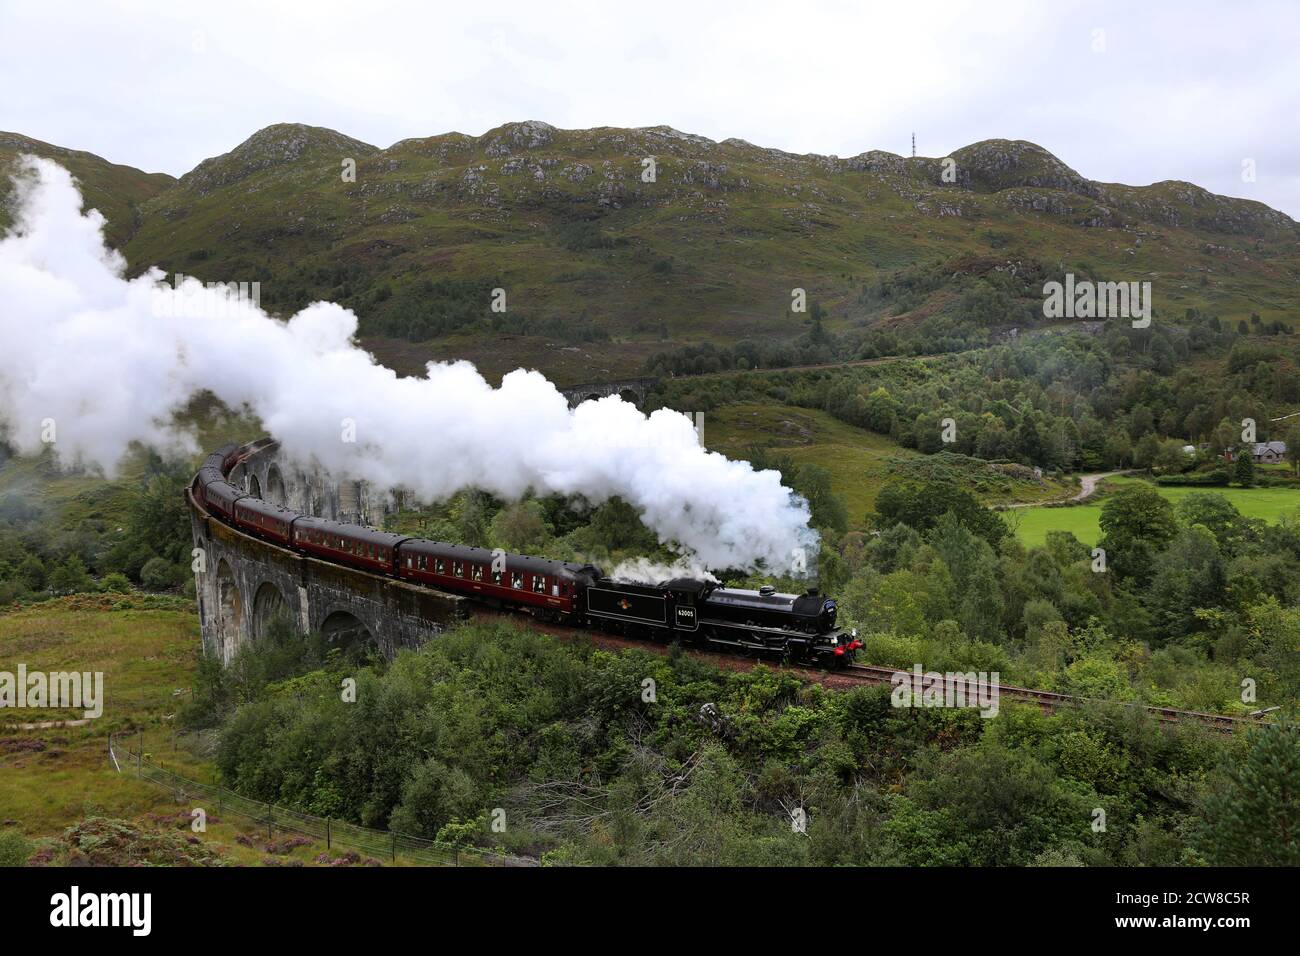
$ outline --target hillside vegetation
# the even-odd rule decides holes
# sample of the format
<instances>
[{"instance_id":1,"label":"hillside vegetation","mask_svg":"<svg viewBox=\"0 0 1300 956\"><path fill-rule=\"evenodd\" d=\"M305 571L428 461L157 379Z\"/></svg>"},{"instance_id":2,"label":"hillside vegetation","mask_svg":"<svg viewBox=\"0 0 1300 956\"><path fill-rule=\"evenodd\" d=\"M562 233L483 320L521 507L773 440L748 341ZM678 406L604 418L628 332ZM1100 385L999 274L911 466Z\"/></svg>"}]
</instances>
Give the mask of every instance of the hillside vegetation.
<instances>
[{"instance_id":1,"label":"hillside vegetation","mask_svg":"<svg viewBox=\"0 0 1300 956\"><path fill-rule=\"evenodd\" d=\"M1296 223L1260 203L1217 196L1181 181L1137 187L1091 182L1036 144L990 139L953 152L955 182L943 181L944 158L906 158L875 150L849 158L790 154L735 140L717 142L667 128L560 130L540 122L509 123L478 137L449 133L377 148L331 130L292 124L273 125L173 181L9 134L0 134L0 160L27 151L64 161L87 186L87 203L104 209L112 236L137 271L151 265L211 280L261 282L263 304L286 315L321 297L356 309L367 342L400 371L417 371L429 357L469 357L493 375L527 363L568 382L643 371L656 353L706 341L797 351L759 359L774 364L832 354L832 336L846 336L849 352L869 327L937 341L956 333L974 339L1041 322L1042 282L1070 270L1081 277L1152 282L1157 313L1177 321L1189 307L1234 319L1256 313L1266 325L1295 315L1300 256ZM495 287L507 290L505 313L488 308ZM794 288L807 291L807 312L791 312ZM655 159L654 182L642 181L647 157ZM345 178L345 162L355 161L355 181Z\"/></svg>"}]
</instances>

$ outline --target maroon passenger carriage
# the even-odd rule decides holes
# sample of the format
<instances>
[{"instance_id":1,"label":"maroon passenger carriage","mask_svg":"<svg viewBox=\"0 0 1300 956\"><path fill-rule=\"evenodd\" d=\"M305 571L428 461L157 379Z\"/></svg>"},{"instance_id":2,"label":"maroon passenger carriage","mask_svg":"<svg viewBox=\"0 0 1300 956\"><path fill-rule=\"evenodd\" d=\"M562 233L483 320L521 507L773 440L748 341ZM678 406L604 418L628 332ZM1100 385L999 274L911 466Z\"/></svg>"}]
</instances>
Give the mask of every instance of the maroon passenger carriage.
<instances>
[{"instance_id":1,"label":"maroon passenger carriage","mask_svg":"<svg viewBox=\"0 0 1300 956\"><path fill-rule=\"evenodd\" d=\"M293 525L292 544L297 549L326 560L335 561L379 573L393 574L395 547L409 537L306 515L299 515Z\"/></svg>"},{"instance_id":2,"label":"maroon passenger carriage","mask_svg":"<svg viewBox=\"0 0 1300 956\"><path fill-rule=\"evenodd\" d=\"M400 578L446 590L473 594L495 605L526 608L536 616L555 621L572 619L581 605L579 598L583 587L590 584L598 574L592 566L513 554L416 538L401 542L396 573Z\"/></svg>"}]
</instances>

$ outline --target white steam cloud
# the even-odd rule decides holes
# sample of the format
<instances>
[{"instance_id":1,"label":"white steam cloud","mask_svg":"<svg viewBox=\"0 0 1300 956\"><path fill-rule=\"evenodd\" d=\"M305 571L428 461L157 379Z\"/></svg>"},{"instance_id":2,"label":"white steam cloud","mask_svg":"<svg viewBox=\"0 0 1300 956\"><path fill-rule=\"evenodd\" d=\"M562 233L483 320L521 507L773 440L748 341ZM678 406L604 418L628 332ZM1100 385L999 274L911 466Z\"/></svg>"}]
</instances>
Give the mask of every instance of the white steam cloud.
<instances>
[{"instance_id":1,"label":"white steam cloud","mask_svg":"<svg viewBox=\"0 0 1300 956\"><path fill-rule=\"evenodd\" d=\"M111 474L130 442L195 451L195 440L169 424L174 410L200 389L208 389L230 407L251 409L281 443L286 457L388 488L401 486L430 502L471 486L514 500L526 492L580 494L597 503L617 494L633 505L662 541L709 568L765 566L777 573L801 566L797 553L817 553L806 502L781 485L779 472L761 471L700 448L688 417L665 409L646 415L614 396L573 408L540 372L516 370L493 389L469 362L429 363L425 376L400 378L353 343L357 317L336 303L316 302L284 323L252 305L186 279L184 310L159 309L161 273L155 269L131 281L124 278L125 262L102 241L103 216L93 210L81 215L81 197L69 172L51 161L27 157L15 182L15 228L0 241L0 412L11 442L26 454L39 450L53 425L55 451L64 463L96 464ZM355 442L344 441L345 419L355 424Z\"/></svg>"}]
</instances>

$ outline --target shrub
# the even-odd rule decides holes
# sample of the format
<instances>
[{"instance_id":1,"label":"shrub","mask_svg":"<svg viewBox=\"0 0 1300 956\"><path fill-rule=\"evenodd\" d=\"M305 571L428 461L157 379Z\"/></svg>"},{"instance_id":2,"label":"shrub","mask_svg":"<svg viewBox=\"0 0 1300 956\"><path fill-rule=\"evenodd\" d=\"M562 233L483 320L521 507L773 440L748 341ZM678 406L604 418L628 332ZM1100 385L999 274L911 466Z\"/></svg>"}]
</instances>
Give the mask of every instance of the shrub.
<instances>
[{"instance_id":1,"label":"shrub","mask_svg":"<svg viewBox=\"0 0 1300 956\"><path fill-rule=\"evenodd\" d=\"M0 830L0 868L24 866L32 853L32 845L22 833L14 829Z\"/></svg>"},{"instance_id":2,"label":"shrub","mask_svg":"<svg viewBox=\"0 0 1300 956\"><path fill-rule=\"evenodd\" d=\"M168 590L175 585L177 579L176 568L165 559L160 557L155 557L147 561L141 569L140 576L142 586L147 590L154 591Z\"/></svg>"},{"instance_id":3,"label":"shrub","mask_svg":"<svg viewBox=\"0 0 1300 956\"><path fill-rule=\"evenodd\" d=\"M113 572L103 577L99 585L101 591L107 593L129 593L131 589L131 585L129 579L123 574L119 572Z\"/></svg>"}]
</instances>

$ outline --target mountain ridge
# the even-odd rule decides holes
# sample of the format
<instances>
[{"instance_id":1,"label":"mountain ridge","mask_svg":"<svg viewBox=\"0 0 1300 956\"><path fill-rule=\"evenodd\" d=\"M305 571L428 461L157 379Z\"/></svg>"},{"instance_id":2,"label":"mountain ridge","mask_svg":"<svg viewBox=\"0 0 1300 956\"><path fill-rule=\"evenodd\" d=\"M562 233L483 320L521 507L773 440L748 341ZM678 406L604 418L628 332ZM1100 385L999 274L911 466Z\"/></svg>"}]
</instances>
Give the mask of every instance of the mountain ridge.
<instances>
[{"instance_id":1,"label":"mountain ridge","mask_svg":"<svg viewBox=\"0 0 1300 956\"><path fill-rule=\"evenodd\" d=\"M102 196L112 200L110 237L137 271L150 264L211 280L261 280L264 305L285 315L320 297L341 301L362 316L362 335L395 368L417 371L426 360L466 356L495 372L497 363L531 364L571 381L638 371L655 351L706 341L785 340L810 334L809 316L791 312L791 289L803 287L834 334L878 326L926 328L926 321L967 322L973 283L1067 271L1108 279L1155 281L1169 317L1193 308L1237 319L1253 313L1288 322L1300 311L1300 225L1258 201L1225 197L1177 179L1137 186L1091 181L1041 146L1023 140L983 139L937 159L870 150L851 156L795 154L730 138L720 142L665 126L566 130L532 120L502 124L477 137L455 132L403 139L384 149L324 127L274 123L169 183L81 158ZM1033 323L1031 287L1022 282L998 300L1004 326ZM507 314L486 311L492 288L509 290ZM348 159L355 163L355 182L343 175ZM648 158L654 158L654 181L644 179Z\"/></svg>"}]
</instances>

